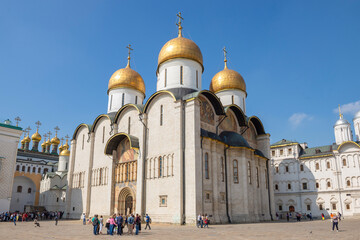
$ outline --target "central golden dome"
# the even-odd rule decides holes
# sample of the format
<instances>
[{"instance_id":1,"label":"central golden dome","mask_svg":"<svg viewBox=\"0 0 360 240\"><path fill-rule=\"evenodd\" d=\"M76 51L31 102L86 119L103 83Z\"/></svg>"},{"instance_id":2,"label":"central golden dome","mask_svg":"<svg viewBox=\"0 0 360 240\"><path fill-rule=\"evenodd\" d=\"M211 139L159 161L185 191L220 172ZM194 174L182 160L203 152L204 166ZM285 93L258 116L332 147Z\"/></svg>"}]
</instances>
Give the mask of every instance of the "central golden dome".
<instances>
[{"instance_id":1,"label":"central golden dome","mask_svg":"<svg viewBox=\"0 0 360 240\"><path fill-rule=\"evenodd\" d=\"M59 145L60 144L60 140L57 136L56 134L55 137L54 136L51 140L51 144L54 145Z\"/></svg>"},{"instance_id":2,"label":"central golden dome","mask_svg":"<svg viewBox=\"0 0 360 240\"><path fill-rule=\"evenodd\" d=\"M223 90L232 89L241 90L245 92L246 94L246 85L244 80L242 76L237 72L233 70L227 68L227 61L225 58L225 65L224 70L221 71L216 74L212 79L210 86L210 91L216 93Z\"/></svg>"},{"instance_id":3,"label":"central golden dome","mask_svg":"<svg viewBox=\"0 0 360 240\"><path fill-rule=\"evenodd\" d=\"M137 90L141 92L145 95L145 85L143 80L140 74L130 68L130 64L128 60L128 63L126 67L118 70L112 75L109 81L108 90L108 92L113 89L120 88L131 88ZM130 58L127 59L130 60Z\"/></svg>"},{"instance_id":4,"label":"central golden dome","mask_svg":"<svg viewBox=\"0 0 360 240\"><path fill-rule=\"evenodd\" d=\"M182 29L181 22L179 22L178 27L179 25L178 37L170 40L163 46L159 54L158 59L158 67L159 69L159 65L168 60L176 58L185 58L193 60L199 63L202 67L204 70L203 63L203 57L199 47L191 40L183 37L182 34Z\"/></svg>"},{"instance_id":5,"label":"central golden dome","mask_svg":"<svg viewBox=\"0 0 360 240\"><path fill-rule=\"evenodd\" d=\"M32 140L36 142L40 142L42 138L41 139L41 135L37 132L39 131L37 129L36 133L33 134L31 138Z\"/></svg>"}]
</instances>

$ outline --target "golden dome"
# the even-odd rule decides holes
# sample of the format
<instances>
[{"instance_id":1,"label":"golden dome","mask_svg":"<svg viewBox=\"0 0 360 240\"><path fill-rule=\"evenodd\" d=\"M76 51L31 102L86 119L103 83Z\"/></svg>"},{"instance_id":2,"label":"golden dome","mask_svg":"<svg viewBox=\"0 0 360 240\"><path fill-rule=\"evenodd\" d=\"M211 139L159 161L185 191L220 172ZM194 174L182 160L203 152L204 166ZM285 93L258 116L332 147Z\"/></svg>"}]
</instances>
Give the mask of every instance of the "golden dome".
<instances>
[{"instance_id":1,"label":"golden dome","mask_svg":"<svg viewBox=\"0 0 360 240\"><path fill-rule=\"evenodd\" d=\"M60 154L61 152L61 150L62 152L64 148L63 145L60 145L59 150Z\"/></svg>"},{"instance_id":2,"label":"golden dome","mask_svg":"<svg viewBox=\"0 0 360 240\"><path fill-rule=\"evenodd\" d=\"M59 145L60 144L60 140L57 136L57 135L51 139L51 144L55 145Z\"/></svg>"},{"instance_id":3,"label":"golden dome","mask_svg":"<svg viewBox=\"0 0 360 240\"><path fill-rule=\"evenodd\" d=\"M21 144L24 144L25 143L25 139L22 139L21 142Z\"/></svg>"},{"instance_id":4,"label":"golden dome","mask_svg":"<svg viewBox=\"0 0 360 240\"><path fill-rule=\"evenodd\" d=\"M224 48L225 56L225 61L224 59L225 65L224 70L221 71L216 74L212 79L210 86L210 91L216 93L223 90L230 89L243 90L246 94L246 85L244 80L242 76L237 72L228 68L227 65L226 52Z\"/></svg>"},{"instance_id":5,"label":"golden dome","mask_svg":"<svg viewBox=\"0 0 360 240\"><path fill-rule=\"evenodd\" d=\"M41 139L41 135L37 132L39 131L37 129L36 133L33 134L31 138L32 140L36 142L40 142L42 138Z\"/></svg>"},{"instance_id":6,"label":"golden dome","mask_svg":"<svg viewBox=\"0 0 360 240\"><path fill-rule=\"evenodd\" d=\"M66 140L66 143L61 147L64 149L60 152L60 156L70 156L70 151L67 149L69 149L68 140Z\"/></svg>"},{"instance_id":7,"label":"golden dome","mask_svg":"<svg viewBox=\"0 0 360 240\"><path fill-rule=\"evenodd\" d=\"M145 95L145 85L143 80L140 74L130 68L130 55L128 58L128 63L126 67L118 70L114 72L109 81L108 90L108 92L113 89L120 88L131 88L137 90L141 92Z\"/></svg>"},{"instance_id":8,"label":"golden dome","mask_svg":"<svg viewBox=\"0 0 360 240\"><path fill-rule=\"evenodd\" d=\"M51 144L50 139L49 139L44 143L48 146L52 145Z\"/></svg>"},{"instance_id":9,"label":"golden dome","mask_svg":"<svg viewBox=\"0 0 360 240\"><path fill-rule=\"evenodd\" d=\"M27 136L22 140L26 143L30 143L31 141L30 137L28 136Z\"/></svg>"},{"instance_id":10,"label":"golden dome","mask_svg":"<svg viewBox=\"0 0 360 240\"><path fill-rule=\"evenodd\" d=\"M158 59L158 66L162 63L168 60L176 58L185 58L193 60L199 63L202 67L203 69L203 59L202 54L199 47L192 40L182 37L180 32L178 37L170 40L163 46L159 54Z\"/></svg>"},{"instance_id":11,"label":"golden dome","mask_svg":"<svg viewBox=\"0 0 360 240\"><path fill-rule=\"evenodd\" d=\"M46 141L45 141L41 144L41 148L42 146L43 148L46 147L47 143L46 145Z\"/></svg>"}]
</instances>

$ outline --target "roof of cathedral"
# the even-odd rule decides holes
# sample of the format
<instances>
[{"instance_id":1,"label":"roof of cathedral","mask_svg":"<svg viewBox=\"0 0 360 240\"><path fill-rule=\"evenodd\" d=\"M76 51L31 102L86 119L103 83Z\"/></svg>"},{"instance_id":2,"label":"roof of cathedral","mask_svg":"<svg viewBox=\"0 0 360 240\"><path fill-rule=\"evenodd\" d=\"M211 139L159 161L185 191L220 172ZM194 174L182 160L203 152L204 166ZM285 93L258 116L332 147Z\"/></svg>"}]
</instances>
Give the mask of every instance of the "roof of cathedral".
<instances>
[{"instance_id":1,"label":"roof of cathedral","mask_svg":"<svg viewBox=\"0 0 360 240\"><path fill-rule=\"evenodd\" d=\"M281 140L272 144L271 143L271 147L277 147L281 146L292 145L299 144L298 142L284 139Z\"/></svg>"},{"instance_id":2,"label":"roof of cathedral","mask_svg":"<svg viewBox=\"0 0 360 240\"><path fill-rule=\"evenodd\" d=\"M333 154L333 149L337 149L337 145L335 144L333 145L329 145L321 146L310 148L306 148L301 150L299 158L306 158L315 157Z\"/></svg>"},{"instance_id":3,"label":"roof of cathedral","mask_svg":"<svg viewBox=\"0 0 360 240\"><path fill-rule=\"evenodd\" d=\"M18 130L22 130L22 128L20 127L14 126L10 124L0 123L0 127L4 127Z\"/></svg>"}]
</instances>

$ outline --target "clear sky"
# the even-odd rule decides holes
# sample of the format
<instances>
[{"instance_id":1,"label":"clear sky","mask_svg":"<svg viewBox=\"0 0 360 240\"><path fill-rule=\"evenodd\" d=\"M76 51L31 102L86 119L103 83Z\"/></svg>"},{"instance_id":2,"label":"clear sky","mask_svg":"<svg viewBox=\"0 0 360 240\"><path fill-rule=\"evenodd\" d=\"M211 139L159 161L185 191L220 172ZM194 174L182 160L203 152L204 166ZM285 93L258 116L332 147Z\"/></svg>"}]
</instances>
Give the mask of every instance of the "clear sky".
<instances>
[{"instance_id":1,"label":"clear sky","mask_svg":"<svg viewBox=\"0 0 360 240\"><path fill-rule=\"evenodd\" d=\"M289 0L279 1L193 1L71 1L1 0L0 8L0 121L18 116L23 119L19 126L35 128L36 120L42 121L40 134L60 126L59 136L72 135L77 125L82 122L92 124L96 116L107 111L107 85L112 73L126 65L127 51L126 46L130 43L134 50L132 56L132 68L141 74L146 84L146 99L156 91L156 72L158 52L166 42L177 35L176 14L180 10L184 18L183 27L184 36L195 41L202 51L204 61L203 88L208 89L212 77L223 68L223 54L221 49L226 45L228 52L228 66L237 71L244 77L247 87L247 114L259 116L270 135L272 143L283 138L305 142L312 146L334 143L333 125L338 118L336 110L338 104L344 105L344 117L351 122L355 112L360 109L360 13L360 1L295 1Z\"/></svg>"}]
</instances>

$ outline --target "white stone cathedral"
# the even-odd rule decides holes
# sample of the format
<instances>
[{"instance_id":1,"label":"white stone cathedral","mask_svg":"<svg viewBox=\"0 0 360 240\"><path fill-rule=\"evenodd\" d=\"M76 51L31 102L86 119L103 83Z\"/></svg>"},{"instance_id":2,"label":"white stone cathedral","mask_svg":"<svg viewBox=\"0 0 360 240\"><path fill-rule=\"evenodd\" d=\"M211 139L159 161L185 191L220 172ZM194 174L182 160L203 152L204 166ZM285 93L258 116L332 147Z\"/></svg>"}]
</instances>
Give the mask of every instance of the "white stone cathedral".
<instances>
[{"instance_id":1,"label":"white stone cathedral","mask_svg":"<svg viewBox=\"0 0 360 240\"><path fill-rule=\"evenodd\" d=\"M157 91L149 97L145 103L145 85L141 76L130 67L130 53L126 68L117 70L110 78L108 89L109 100L106 114L99 115L92 124L81 124L76 128L71 141L66 208L66 217L71 218L79 218L82 213L91 216L95 214L108 215L115 213L129 214L130 213L149 214L155 222L165 222L181 224L195 222L198 214L207 214L213 223L248 222L270 220L275 211L274 206L272 177L269 168L270 148L269 137L258 117L246 115L245 100L247 96L245 81L238 72L228 69L225 56L225 68L213 77L209 90L202 90L203 57L199 47L192 41L182 36L182 27L179 21L178 37L167 42L162 48L158 56L157 79Z\"/></svg>"},{"instance_id":2,"label":"white stone cathedral","mask_svg":"<svg viewBox=\"0 0 360 240\"><path fill-rule=\"evenodd\" d=\"M353 120L356 139L353 140L351 125L343 116L340 111L340 116L334 126L335 143L328 145L309 148L306 143L300 143L287 140L284 139L271 145L271 149L273 173L276 211L284 216L288 212L298 212L307 214L312 213L313 216L320 217L323 213L327 218L332 213L340 212L344 216L349 216L360 215L360 116L360 110L355 116Z\"/></svg>"}]
</instances>

